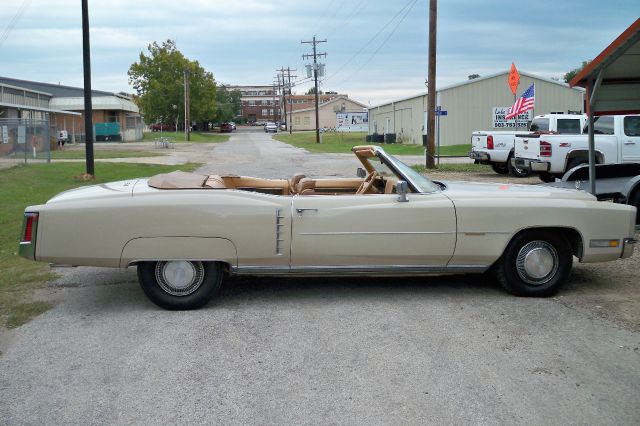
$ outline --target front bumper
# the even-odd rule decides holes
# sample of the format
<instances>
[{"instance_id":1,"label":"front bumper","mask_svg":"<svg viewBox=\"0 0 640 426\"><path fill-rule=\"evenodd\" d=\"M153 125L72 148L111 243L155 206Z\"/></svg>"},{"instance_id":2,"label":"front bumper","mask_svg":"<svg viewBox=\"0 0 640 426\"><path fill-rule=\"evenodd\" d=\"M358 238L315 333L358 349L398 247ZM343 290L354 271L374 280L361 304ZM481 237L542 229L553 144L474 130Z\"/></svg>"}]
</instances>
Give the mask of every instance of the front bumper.
<instances>
[{"instance_id":1,"label":"front bumper","mask_svg":"<svg viewBox=\"0 0 640 426\"><path fill-rule=\"evenodd\" d=\"M626 238L624 239L623 240L623 246L621 258L623 259L631 257L633 253L635 245L635 244L639 241L633 238Z\"/></svg>"},{"instance_id":2,"label":"front bumper","mask_svg":"<svg viewBox=\"0 0 640 426\"><path fill-rule=\"evenodd\" d=\"M512 158L511 161L512 166L521 169L534 171L539 172L548 172L550 168L550 163L538 160L527 159L519 158Z\"/></svg>"}]
</instances>

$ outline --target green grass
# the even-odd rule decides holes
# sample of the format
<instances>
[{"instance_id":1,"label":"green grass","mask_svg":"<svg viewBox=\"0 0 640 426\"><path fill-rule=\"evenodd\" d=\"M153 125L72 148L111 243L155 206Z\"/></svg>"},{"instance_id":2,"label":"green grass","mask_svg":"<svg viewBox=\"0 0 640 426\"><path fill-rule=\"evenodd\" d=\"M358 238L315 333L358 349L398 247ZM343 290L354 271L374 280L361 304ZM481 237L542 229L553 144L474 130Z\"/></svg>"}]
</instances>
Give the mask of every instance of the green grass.
<instances>
[{"instance_id":1,"label":"green grass","mask_svg":"<svg viewBox=\"0 0 640 426\"><path fill-rule=\"evenodd\" d=\"M424 155L424 149L421 145L405 144L377 144L366 142L366 132L361 132L345 133L333 132L321 134L321 144L316 144L315 132L296 132L289 134L284 132L273 135L276 140L313 152L332 153L349 153L352 147L358 145L377 145L383 147L385 151L393 155ZM470 148L470 144L463 144L462 145L444 146L440 150L441 155L461 155L466 156Z\"/></svg>"},{"instance_id":2,"label":"green grass","mask_svg":"<svg viewBox=\"0 0 640 426\"><path fill-rule=\"evenodd\" d=\"M230 134L217 134L193 132L191 134L189 143L216 143L229 141ZM148 132L144 134L143 141L153 141L160 137L167 137L176 143L185 143L185 137L184 132Z\"/></svg>"},{"instance_id":3,"label":"green grass","mask_svg":"<svg viewBox=\"0 0 640 426\"><path fill-rule=\"evenodd\" d=\"M94 150L94 159L126 158L149 157L165 155L165 152L137 151L110 151ZM51 151L51 157L53 160L64 159L85 159L85 150L64 150L62 151Z\"/></svg>"},{"instance_id":4,"label":"green grass","mask_svg":"<svg viewBox=\"0 0 640 426\"><path fill-rule=\"evenodd\" d=\"M466 163L462 164L441 164L435 169L428 169L423 165L412 165L411 167L418 172L427 174L430 172L448 172L471 173L491 173L492 171L491 167L487 165L482 165L470 163Z\"/></svg>"},{"instance_id":5,"label":"green grass","mask_svg":"<svg viewBox=\"0 0 640 426\"><path fill-rule=\"evenodd\" d=\"M84 185L114 181L172 171L178 168L184 171L193 171L199 164L186 164L179 167L141 164L107 163L96 164L95 169L97 177L94 182L79 182L73 178L84 172L85 163L52 163L23 165L0 171L0 254L0 326L17 327L50 308L48 303L33 300L34 291L45 286L46 282L54 277L47 264L30 261L17 256L19 236L24 208L29 205L41 204L59 192Z\"/></svg>"}]
</instances>

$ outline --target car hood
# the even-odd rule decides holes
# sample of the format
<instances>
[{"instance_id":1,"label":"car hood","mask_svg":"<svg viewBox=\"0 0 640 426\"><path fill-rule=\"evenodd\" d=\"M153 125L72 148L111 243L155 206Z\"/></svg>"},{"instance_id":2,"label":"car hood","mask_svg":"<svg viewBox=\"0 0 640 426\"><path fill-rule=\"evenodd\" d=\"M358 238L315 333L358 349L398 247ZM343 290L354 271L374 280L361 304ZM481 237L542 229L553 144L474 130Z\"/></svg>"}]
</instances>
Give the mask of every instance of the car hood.
<instances>
[{"instance_id":1,"label":"car hood","mask_svg":"<svg viewBox=\"0 0 640 426\"><path fill-rule=\"evenodd\" d=\"M131 179L131 180L112 182L102 184L86 186L81 187L66 191L58 194L49 200L46 204L51 204L63 202L77 201L101 198L119 197L126 196L131 196L135 185L139 179Z\"/></svg>"},{"instance_id":2,"label":"car hood","mask_svg":"<svg viewBox=\"0 0 640 426\"><path fill-rule=\"evenodd\" d=\"M562 199L585 200L595 201L596 197L586 192L573 189L556 188L540 185L533 185L511 184L463 182L457 182L441 181L447 188L442 192L453 200L458 199L483 198L531 198L554 199Z\"/></svg>"}]
</instances>

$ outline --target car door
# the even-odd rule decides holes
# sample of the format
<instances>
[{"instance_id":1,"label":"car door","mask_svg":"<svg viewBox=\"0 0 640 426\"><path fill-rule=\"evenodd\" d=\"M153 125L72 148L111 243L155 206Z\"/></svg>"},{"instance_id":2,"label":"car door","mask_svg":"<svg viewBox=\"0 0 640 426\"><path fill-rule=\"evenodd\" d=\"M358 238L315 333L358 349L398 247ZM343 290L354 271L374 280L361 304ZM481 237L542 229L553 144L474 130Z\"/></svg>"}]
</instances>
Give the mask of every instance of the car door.
<instances>
[{"instance_id":1,"label":"car door","mask_svg":"<svg viewBox=\"0 0 640 426\"><path fill-rule=\"evenodd\" d=\"M640 162L640 116L625 116L623 119L622 150L622 161L626 163L636 163Z\"/></svg>"},{"instance_id":2,"label":"car door","mask_svg":"<svg viewBox=\"0 0 640 426\"><path fill-rule=\"evenodd\" d=\"M444 267L454 252L456 232L455 212L452 202L440 192L427 194L408 194L408 202L400 202L397 195L390 194L378 195L327 195L293 196L292 208L291 272L308 268L366 269L383 270L396 266L413 267Z\"/></svg>"}]
</instances>

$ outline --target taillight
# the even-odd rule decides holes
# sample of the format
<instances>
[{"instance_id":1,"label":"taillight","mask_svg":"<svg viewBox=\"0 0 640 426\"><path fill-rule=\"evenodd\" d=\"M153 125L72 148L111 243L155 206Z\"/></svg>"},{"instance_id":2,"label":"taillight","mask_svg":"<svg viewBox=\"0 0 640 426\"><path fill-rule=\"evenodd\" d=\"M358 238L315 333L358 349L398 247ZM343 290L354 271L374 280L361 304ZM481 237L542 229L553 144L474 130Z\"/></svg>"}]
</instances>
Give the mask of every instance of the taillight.
<instances>
[{"instance_id":1,"label":"taillight","mask_svg":"<svg viewBox=\"0 0 640 426\"><path fill-rule=\"evenodd\" d=\"M494 149L493 135L488 135L487 138L487 149Z\"/></svg>"},{"instance_id":2,"label":"taillight","mask_svg":"<svg viewBox=\"0 0 640 426\"><path fill-rule=\"evenodd\" d=\"M26 243L31 243L33 240L33 233L36 228L38 219L38 213L25 213L25 221L24 230L21 242Z\"/></svg>"},{"instance_id":3,"label":"taillight","mask_svg":"<svg viewBox=\"0 0 640 426\"><path fill-rule=\"evenodd\" d=\"M540 144L540 156L543 157L550 157L552 154L552 148L550 143L545 141L541 141Z\"/></svg>"}]
</instances>

